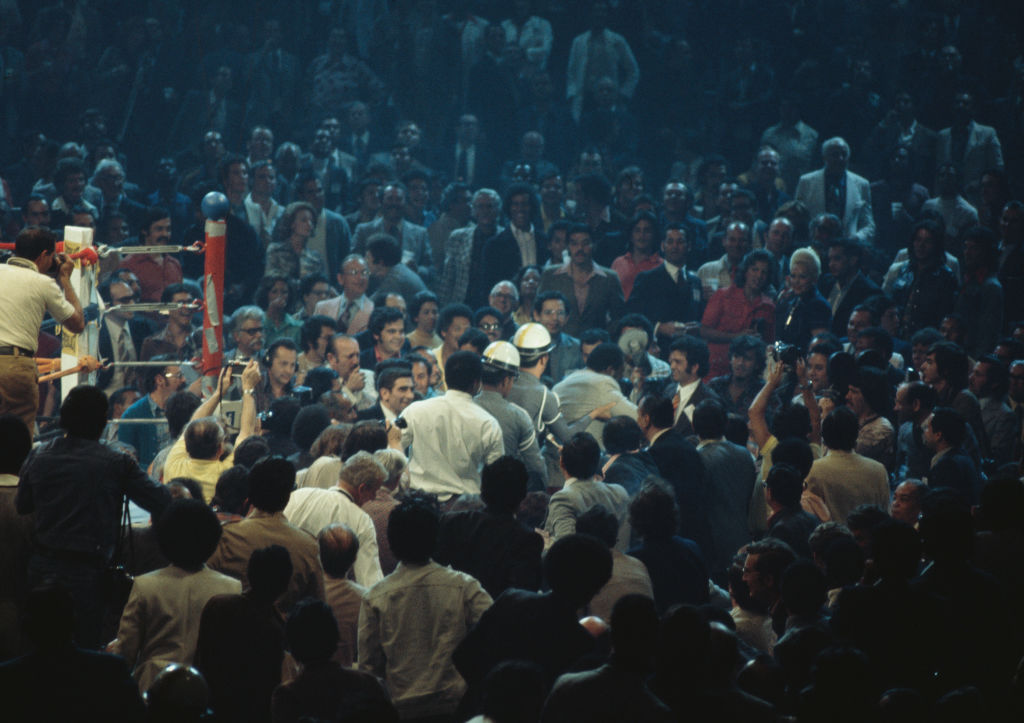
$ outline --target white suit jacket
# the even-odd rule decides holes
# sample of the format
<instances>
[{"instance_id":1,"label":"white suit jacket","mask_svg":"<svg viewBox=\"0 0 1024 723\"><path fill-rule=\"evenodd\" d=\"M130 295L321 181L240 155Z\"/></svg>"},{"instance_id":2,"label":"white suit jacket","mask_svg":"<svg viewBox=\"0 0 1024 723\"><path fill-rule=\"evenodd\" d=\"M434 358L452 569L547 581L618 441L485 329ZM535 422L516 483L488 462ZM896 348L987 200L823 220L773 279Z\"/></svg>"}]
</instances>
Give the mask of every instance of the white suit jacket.
<instances>
[{"instance_id":1,"label":"white suit jacket","mask_svg":"<svg viewBox=\"0 0 1024 723\"><path fill-rule=\"evenodd\" d=\"M870 244L875 236L875 222L873 216L869 180L847 171L845 211L841 219L844 237L854 237L864 244ZM824 170L820 169L800 177L795 193L796 199L806 204L812 218L826 211L825 196Z\"/></svg>"}]
</instances>

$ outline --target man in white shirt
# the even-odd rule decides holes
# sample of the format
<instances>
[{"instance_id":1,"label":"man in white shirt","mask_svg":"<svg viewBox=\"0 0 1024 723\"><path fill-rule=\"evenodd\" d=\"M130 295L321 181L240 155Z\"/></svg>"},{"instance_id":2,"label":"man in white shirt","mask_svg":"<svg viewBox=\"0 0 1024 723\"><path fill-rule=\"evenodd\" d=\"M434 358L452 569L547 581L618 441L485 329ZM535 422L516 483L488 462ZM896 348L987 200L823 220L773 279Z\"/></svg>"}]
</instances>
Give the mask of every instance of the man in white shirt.
<instances>
[{"instance_id":1,"label":"man in white shirt","mask_svg":"<svg viewBox=\"0 0 1024 723\"><path fill-rule=\"evenodd\" d=\"M409 467L411 487L436 494L444 502L462 493L479 494L480 470L504 454L503 435L498 421L474 402L473 397L481 388L482 364L479 355L465 350L452 353L445 364L446 394L414 403L403 412L402 447L412 448Z\"/></svg>"},{"instance_id":2,"label":"man in white shirt","mask_svg":"<svg viewBox=\"0 0 1024 723\"><path fill-rule=\"evenodd\" d=\"M329 344L326 357L328 366L337 372L342 382L341 393L359 410L369 409L376 403L377 395L375 390L374 373L368 369L360 369L359 360L360 351L358 343L353 337L343 334L336 334Z\"/></svg>"},{"instance_id":3,"label":"man in white shirt","mask_svg":"<svg viewBox=\"0 0 1024 723\"><path fill-rule=\"evenodd\" d=\"M336 486L330 489L304 487L293 491L284 512L285 518L291 523L316 537L324 527L334 523L343 523L353 530L359 542L359 548L353 568L356 583L369 587L384 578L380 565L376 531L370 516L360 508L362 504L375 498L378 489L387 478L387 474L382 465L368 452L356 452L343 466Z\"/></svg>"}]
</instances>

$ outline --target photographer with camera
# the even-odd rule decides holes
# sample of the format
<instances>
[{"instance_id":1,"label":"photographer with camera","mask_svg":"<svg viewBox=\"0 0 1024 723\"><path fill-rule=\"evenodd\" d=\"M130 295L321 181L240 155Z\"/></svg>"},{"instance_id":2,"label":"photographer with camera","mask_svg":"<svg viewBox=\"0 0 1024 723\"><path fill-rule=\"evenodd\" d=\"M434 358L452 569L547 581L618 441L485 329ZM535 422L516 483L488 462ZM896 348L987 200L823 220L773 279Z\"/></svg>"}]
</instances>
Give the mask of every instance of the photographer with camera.
<instances>
[{"instance_id":1,"label":"photographer with camera","mask_svg":"<svg viewBox=\"0 0 1024 723\"><path fill-rule=\"evenodd\" d=\"M0 267L0 287L4 289L5 308L18 312L0 315L0 414L13 414L20 417L32 432L39 403L38 373L34 359L39 331L45 312L49 312L57 322L73 333L81 333L85 327L84 311L69 280L75 264L66 255L55 253L56 237L47 228L29 227L20 231L15 240L15 255Z\"/></svg>"}]
</instances>

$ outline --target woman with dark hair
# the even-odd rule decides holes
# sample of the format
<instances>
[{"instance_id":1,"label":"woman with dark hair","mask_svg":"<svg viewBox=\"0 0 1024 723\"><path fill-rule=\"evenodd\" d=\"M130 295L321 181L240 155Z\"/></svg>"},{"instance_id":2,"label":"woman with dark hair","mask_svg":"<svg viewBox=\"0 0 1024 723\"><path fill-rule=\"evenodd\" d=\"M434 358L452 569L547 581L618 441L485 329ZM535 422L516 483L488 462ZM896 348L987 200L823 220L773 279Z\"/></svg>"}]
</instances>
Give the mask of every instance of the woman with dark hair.
<instances>
[{"instance_id":1,"label":"woman with dark hair","mask_svg":"<svg viewBox=\"0 0 1024 723\"><path fill-rule=\"evenodd\" d=\"M710 355L710 377L727 375L730 371L729 356L729 345L736 338L742 336L756 336L766 343L774 342L775 335L775 304L765 292L771 278L772 258L771 253L763 249L756 249L745 256L737 268L735 283L731 286L717 291L710 298L701 321L700 334L708 343Z\"/></svg>"},{"instance_id":2,"label":"woman with dark hair","mask_svg":"<svg viewBox=\"0 0 1024 723\"><path fill-rule=\"evenodd\" d=\"M891 296L903 311L899 332L900 337L907 338L919 329L929 326L938 328L943 318L953 311L958 285L957 275L946 265L945 242L945 232L941 224L931 220L924 220L915 225L908 247L908 259L889 269L882 290Z\"/></svg>"},{"instance_id":3,"label":"woman with dark hair","mask_svg":"<svg viewBox=\"0 0 1024 723\"><path fill-rule=\"evenodd\" d=\"M272 243L267 247L265 273L279 272L290 278L301 278L314 273L326 273L326 267L323 257L318 251L308 248L307 244L312 236L316 223L317 215L313 206L305 202L296 202L288 205L274 226Z\"/></svg>"},{"instance_id":4,"label":"woman with dark hair","mask_svg":"<svg viewBox=\"0 0 1024 723\"><path fill-rule=\"evenodd\" d=\"M618 273L625 300L629 298L636 278L639 273L658 267L664 262L658 253L659 230L656 216L648 211L637 212L625 229L629 239L629 251L612 261L611 268Z\"/></svg>"},{"instance_id":5,"label":"woman with dark hair","mask_svg":"<svg viewBox=\"0 0 1024 723\"><path fill-rule=\"evenodd\" d=\"M896 431L889 418L892 413L890 386L885 372L871 367L862 367L849 385L845 400L848 406L858 417L859 428L855 452L882 463L891 474L896 464Z\"/></svg>"},{"instance_id":6,"label":"woman with dark hair","mask_svg":"<svg viewBox=\"0 0 1024 723\"><path fill-rule=\"evenodd\" d=\"M519 304L512 315L513 321L519 326L533 321L534 302L536 298L542 275L540 267L536 265L526 265L516 275L513 280L519 292Z\"/></svg>"},{"instance_id":7,"label":"woman with dark hair","mask_svg":"<svg viewBox=\"0 0 1024 723\"><path fill-rule=\"evenodd\" d=\"M300 341L302 324L288 312L293 306L295 291L288 277L280 273L268 272L260 281L254 296L254 301L265 313L264 345L267 347L279 338L289 338L298 345Z\"/></svg>"},{"instance_id":8,"label":"woman with dark hair","mask_svg":"<svg viewBox=\"0 0 1024 723\"><path fill-rule=\"evenodd\" d=\"M414 296L409 306L409 319L417 326L406 336L411 347L424 346L435 348L443 342L436 332L436 327L439 310L438 297L431 291L421 291Z\"/></svg>"},{"instance_id":9,"label":"woman with dark hair","mask_svg":"<svg viewBox=\"0 0 1024 723\"><path fill-rule=\"evenodd\" d=\"M849 386L857 375L857 366L856 361L852 354L843 351L833 353L829 358L827 373L829 381L829 388L835 392L841 400L845 399Z\"/></svg>"}]
</instances>

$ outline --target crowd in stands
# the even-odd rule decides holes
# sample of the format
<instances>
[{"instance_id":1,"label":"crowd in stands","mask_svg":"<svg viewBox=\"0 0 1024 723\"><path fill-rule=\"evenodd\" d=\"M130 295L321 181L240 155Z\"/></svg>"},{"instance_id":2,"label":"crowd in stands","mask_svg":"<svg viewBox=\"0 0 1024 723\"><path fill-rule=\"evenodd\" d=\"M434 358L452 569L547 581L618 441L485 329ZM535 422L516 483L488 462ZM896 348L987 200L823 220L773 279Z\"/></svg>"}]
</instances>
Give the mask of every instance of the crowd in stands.
<instances>
[{"instance_id":1,"label":"crowd in stands","mask_svg":"<svg viewBox=\"0 0 1024 723\"><path fill-rule=\"evenodd\" d=\"M428 723L559 721L1014 721L1024 716L1024 36L1015 4L936 0L848 3L831 0L566 0L252 3L80 1L36 5L0 0L0 237L6 243L0 276L0 670L4 720L422 721ZM61 356L61 336L84 332L104 366L69 391L77 376L38 384L36 359ZM226 198L224 298L209 298L201 247L211 191ZM101 249L91 299L70 281L76 266L55 244L85 226ZM223 333L223 368L202 369L204 304Z\"/></svg>"}]
</instances>

